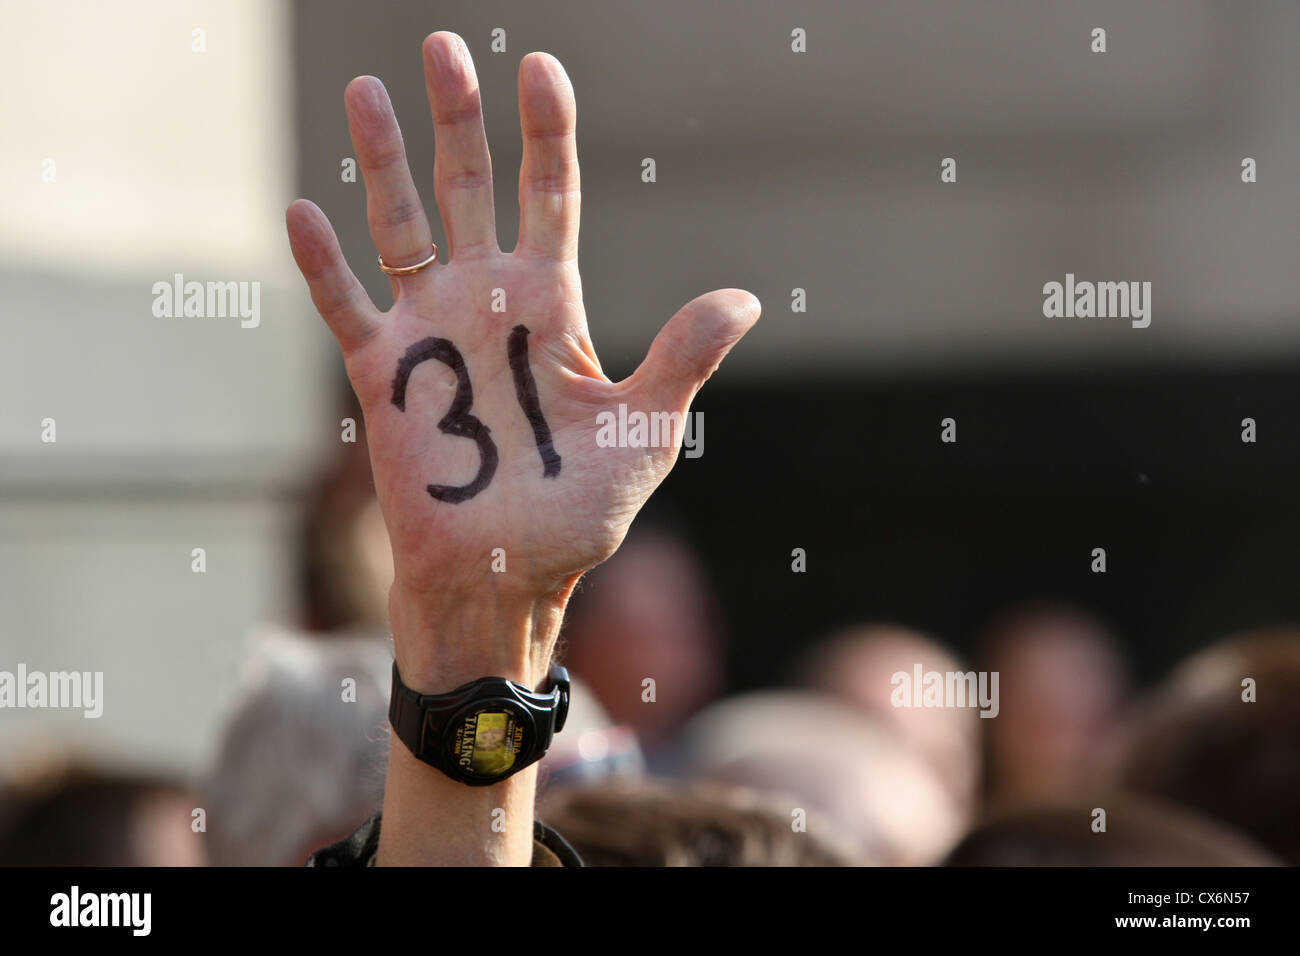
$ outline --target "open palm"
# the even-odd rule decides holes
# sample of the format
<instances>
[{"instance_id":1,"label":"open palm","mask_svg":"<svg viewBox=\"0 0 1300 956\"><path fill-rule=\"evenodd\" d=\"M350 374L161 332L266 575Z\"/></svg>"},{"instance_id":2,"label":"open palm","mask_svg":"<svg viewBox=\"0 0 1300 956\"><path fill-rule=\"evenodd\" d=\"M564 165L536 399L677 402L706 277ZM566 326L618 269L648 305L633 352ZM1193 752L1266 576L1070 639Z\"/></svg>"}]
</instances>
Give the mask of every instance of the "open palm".
<instances>
[{"instance_id":1,"label":"open palm","mask_svg":"<svg viewBox=\"0 0 1300 956\"><path fill-rule=\"evenodd\" d=\"M467 49L455 34L434 33L424 43L425 76L436 130L435 192L449 244L447 265L432 264L413 275L393 278L395 305L386 314L378 311L344 261L333 230L317 206L300 199L287 211L290 241L317 308L336 336L364 414L377 494L391 537L397 583L410 590L469 595L486 587L530 597L559 591L616 550L636 513L674 464L676 447L599 447L597 415L623 404L633 411L685 414L696 391L760 314L757 299L741 290L720 290L693 300L667 323L634 375L615 384L604 375L590 343L577 264L579 191L573 90L558 60L538 52L524 58L518 77L524 149L519 188L521 215L518 247L502 254L496 237L491 168L476 77ZM401 135L387 95L378 79L354 79L345 97L353 141L366 184L370 230L385 264L405 267L429 258L433 236L409 170Z\"/></svg>"}]
</instances>

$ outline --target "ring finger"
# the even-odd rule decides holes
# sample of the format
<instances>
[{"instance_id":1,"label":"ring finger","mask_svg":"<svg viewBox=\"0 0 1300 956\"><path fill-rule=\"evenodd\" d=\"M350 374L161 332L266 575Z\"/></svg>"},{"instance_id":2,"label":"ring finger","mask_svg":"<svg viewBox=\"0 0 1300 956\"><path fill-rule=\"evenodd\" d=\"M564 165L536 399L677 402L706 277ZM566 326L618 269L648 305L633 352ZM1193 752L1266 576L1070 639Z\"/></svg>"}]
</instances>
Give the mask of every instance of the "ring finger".
<instances>
[{"instance_id":1,"label":"ring finger","mask_svg":"<svg viewBox=\"0 0 1300 956\"><path fill-rule=\"evenodd\" d=\"M345 102L352 139L367 190L367 212L371 235L386 265L397 267L410 266L427 259L432 251L432 236L425 210L409 170L403 139L387 92L378 78L366 76L352 80L346 91Z\"/></svg>"}]
</instances>

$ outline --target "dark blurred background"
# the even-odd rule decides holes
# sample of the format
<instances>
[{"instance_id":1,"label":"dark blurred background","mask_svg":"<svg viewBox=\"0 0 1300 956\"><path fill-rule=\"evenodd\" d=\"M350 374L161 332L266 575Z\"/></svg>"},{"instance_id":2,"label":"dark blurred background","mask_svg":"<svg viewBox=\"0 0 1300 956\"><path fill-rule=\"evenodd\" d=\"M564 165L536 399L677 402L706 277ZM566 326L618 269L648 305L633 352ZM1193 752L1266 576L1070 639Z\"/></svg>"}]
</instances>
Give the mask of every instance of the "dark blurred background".
<instances>
[{"instance_id":1,"label":"dark blurred background","mask_svg":"<svg viewBox=\"0 0 1300 956\"><path fill-rule=\"evenodd\" d=\"M1009 375L1002 381L962 378L849 385L709 386L700 401L708 426L704 458L684 461L659 495L675 504L705 557L734 631L732 674L741 686L784 680L784 665L802 650L807 638L869 615L944 636L959 649L969 652L992 616L1023 598L1057 599L1091 608L1116 628L1144 678L1156 676L1175 659L1231 629L1300 619L1296 545L1300 517L1295 506L1300 418L1293 369L1148 371L1134 376L1093 374ZM1242 445L1239 421L1248 413L1271 423L1272 436L1258 445ZM958 444L940 444L938 422L946 416L958 420ZM807 549L808 574L790 573L790 548ZM1106 548L1107 573L1091 572L1093 547Z\"/></svg>"}]
</instances>

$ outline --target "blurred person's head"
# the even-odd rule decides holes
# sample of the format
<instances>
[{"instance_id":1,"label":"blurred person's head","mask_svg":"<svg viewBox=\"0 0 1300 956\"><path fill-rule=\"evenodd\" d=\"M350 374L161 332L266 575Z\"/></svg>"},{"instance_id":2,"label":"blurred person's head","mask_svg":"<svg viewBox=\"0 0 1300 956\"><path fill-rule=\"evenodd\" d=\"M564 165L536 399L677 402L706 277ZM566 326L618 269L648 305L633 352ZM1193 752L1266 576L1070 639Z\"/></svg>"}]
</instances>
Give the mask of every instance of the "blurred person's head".
<instances>
[{"instance_id":1,"label":"blurred person's head","mask_svg":"<svg viewBox=\"0 0 1300 956\"><path fill-rule=\"evenodd\" d=\"M893 705L894 675L902 671L911 677L918 665L924 673L965 673L969 670L948 649L926 636L901 627L881 624L856 627L834 634L816 646L797 669L803 684L811 689L827 693L850 704L894 730L908 746L925 759L947 787L959 808L973 809L980 776L979 710L974 707L901 707Z\"/></svg>"},{"instance_id":2,"label":"blurred person's head","mask_svg":"<svg viewBox=\"0 0 1300 956\"><path fill-rule=\"evenodd\" d=\"M203 843L193 827L196 798L185 786L158 776L72 766L44 772L11 786L0 798L0 866L200 866L205 864Z\"/></svg>"},{"instance_id":3,"label":"blurred person's head","mask_svg":"<svg viewBox=\"0 0 1300 956\"><path fill-rule=\"evenodd\" d=\"M997 811L970 832L944 860L946 866L1247 866L1276 865L1278 861L1249 839L1218 822L1188 810L1126 794L1109 794L1092 804L1075 802L1022 806ZM1105 811L1105 831L1093 828L1098 807Z\"/></svg>"},{"instance_id":4,"label":"blurred person's head","mask_svg":"<svg viewBox=\"0 0 1300 956\"><path fill-rule=\"evenodd\" d=\"M1047 799L1067 795L1095 776L1104 739L1122 717L1130 683L1126 663L1110 633L1090 615L1064 605L1034 604L1016 609L994 622L979 658L982 669L999 672L1000 712L997 718L981 721L985 735L987 781L992 795Z\"/></svg>"},{"instance_id":5,"label":"blurred person's head","mask_svg":"<svg viewBox=\"0 0 1300 956\"><path fill-rule=\"evenodd\" d=\"M614 556L587 576L571 603L564 633L564 662L571 672L588 683L614 723L632 727L645 747L657 746L689 716L717 694L723 679L723 652L715 603L706 585L705 572L697 556L681 538L665 530L635 526ZM654 702L645 701L647 679L653 680Z\"/></svg>"},{"instance_id":6,"label":"blurred person's head","mask_svg":"<svg viewBox=\"0 0 1300 956\"><path fill-rule=\"evenodd\" d=\"M742 695L714 704L693 718L683 734L686 773L690 778L748 788L782 799L787 820L799 811L834 836L837 847L860 863L879 865L921 865L935 862L964 830L966 816L925 760L903 743L898 734L839 701L808 692L768 691Z\"/></svg>"},{"instance_id":7,"label":"blurred person's head","mask_svg":"<svg viewBox=\"0 0 1300 956\"><path fill-rule=\"evenodd\" d=\"M315 638L268 630L255 638L232 714L224 728L215 765L204 788L210 858L214 865L299 865L315 849L342 839L382 804L388 742L387 713L392 661L386 642L365 639Z\"/></svg>"},{"instance_id":8,"label":"blurred person's head","mask_svg":"<svg viewBox=\"0 0 1300 956\"><path fill-rule=\"evenodd\" d=\"M588 866L703 866L726 867L753 866L844 866L856 861L837 847L832 834L821 832L816 821L806 830L793 829L788 809L752 791L729 787L646 780L642 781L609 781L596 785L562 788L552 791L539 806L539 817L558 830Z\"/></svg>"},{"instance_id":9,"label":"blurred person's head","mask_svg":"<svg viewBox=\"0 0 1300 956\"><path fill-rule=\"evenodd\" d=\"M299 572L306 629L313 631L384 632L388 625L387 597L393 578L391 547L374 488L363 419L356 398L349 389L343 415L355 423L355 442L341 442L335 458L321 472L306 505L299 544Z\"/></svg>"},{"instance_id":10,"label":"blurred person's head","mask_svg":"<svg viewBox=\"0 0 1300 956\"><path fill-rule=\"evenodd\" d=\"M1300 864L1300 629L1289 628L1249 633L1228 638L1185 660L1163 684L1148 695L1128 728L1118 735L1113 777L1120 786L1193 808L1247 833L1292 865Z\"/></svg>"}]
</instances>

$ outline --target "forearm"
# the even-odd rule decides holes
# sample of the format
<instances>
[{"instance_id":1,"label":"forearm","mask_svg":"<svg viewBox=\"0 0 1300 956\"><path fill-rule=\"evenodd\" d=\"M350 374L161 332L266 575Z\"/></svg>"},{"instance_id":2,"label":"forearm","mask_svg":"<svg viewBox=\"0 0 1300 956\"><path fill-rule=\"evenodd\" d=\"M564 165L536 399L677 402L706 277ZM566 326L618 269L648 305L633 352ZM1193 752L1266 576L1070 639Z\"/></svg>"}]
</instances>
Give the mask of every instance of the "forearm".
<instances>
[{"instance_id":1,"label":"forearm","mask_svg":"<svg viewBox=\"0 0 1300 956\"><path fill-rule=\"evenodd\" d=\"M530 767L491 787L470 787L417 759L396 737L391 742L378 865L530 865L537 767ZM444 608L427 596L415 597L395 586L390 595L390 611L398 668L405 684L422 693L441 693L483 676L501 676L534 688L545 678L569 591L539 601L522 601L486 592Z\"/></svg>"}]
</instances>

